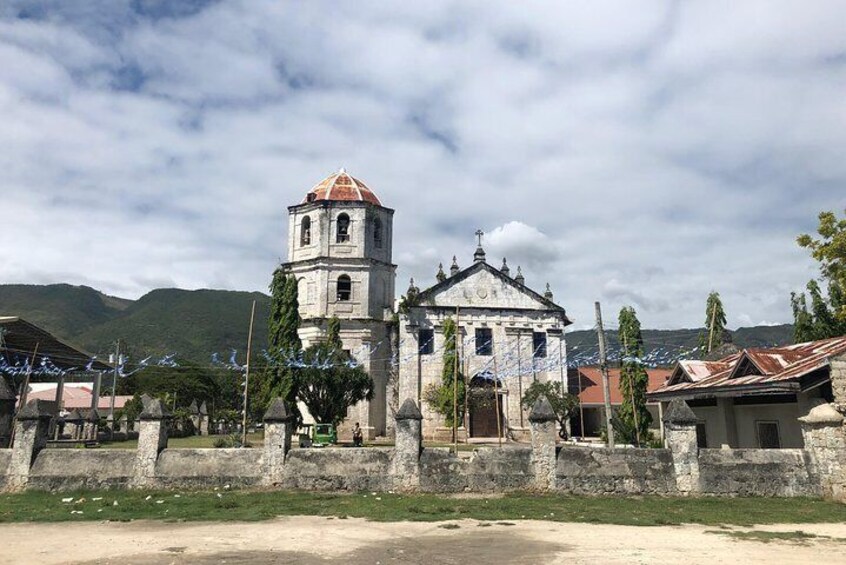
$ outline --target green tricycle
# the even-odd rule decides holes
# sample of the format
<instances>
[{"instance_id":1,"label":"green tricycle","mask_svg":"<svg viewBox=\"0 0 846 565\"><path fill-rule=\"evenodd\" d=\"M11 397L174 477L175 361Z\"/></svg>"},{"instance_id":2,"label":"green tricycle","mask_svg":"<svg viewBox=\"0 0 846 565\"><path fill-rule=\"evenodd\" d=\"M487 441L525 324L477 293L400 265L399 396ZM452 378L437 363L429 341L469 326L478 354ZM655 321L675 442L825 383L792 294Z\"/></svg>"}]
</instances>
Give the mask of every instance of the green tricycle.
<instances>
[{"instance_id":1,"label":"green tricycle","mask_svg":"<svg viewBox=\"0 0 846 565\"><path fill-rule=\"evenodd\" d=\"M300 448L317 447L322 447L337 444L337 432L334 425L330 424L318 423L312 424L302 424L298 433Z\"/></svg>"}]
</instances>

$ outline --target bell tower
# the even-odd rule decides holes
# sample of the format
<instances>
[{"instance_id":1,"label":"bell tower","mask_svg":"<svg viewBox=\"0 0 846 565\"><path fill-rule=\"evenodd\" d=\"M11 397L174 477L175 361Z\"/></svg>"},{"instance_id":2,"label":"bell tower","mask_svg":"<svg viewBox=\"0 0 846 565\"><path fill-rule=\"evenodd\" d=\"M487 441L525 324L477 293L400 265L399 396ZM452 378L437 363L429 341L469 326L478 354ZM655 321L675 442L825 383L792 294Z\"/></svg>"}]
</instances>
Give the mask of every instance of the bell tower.
<instances>
[{"instance_id":1,"label":"bell tower","mask_svg":"<svg viewBox=\"0 0 846 565\"><path fill-rule=\"evenodd\" d=\"M341 320L341 338L345 348L352 353L374 380L374 399L351 409L347 422L351 427L357 421L370 436L385 434L386 423L386 392L390 346L388 342L388 323L392 318L396 267L392 262L393 210L383 206L378 197L362 182L341 169L314 186L300 203L289 207L288 248L288 262L282 266L296 276L299 282L299 302L302 321L300 335L305 347L325 338L325 321L333 315Z\"/></svg>"}]
</instances>

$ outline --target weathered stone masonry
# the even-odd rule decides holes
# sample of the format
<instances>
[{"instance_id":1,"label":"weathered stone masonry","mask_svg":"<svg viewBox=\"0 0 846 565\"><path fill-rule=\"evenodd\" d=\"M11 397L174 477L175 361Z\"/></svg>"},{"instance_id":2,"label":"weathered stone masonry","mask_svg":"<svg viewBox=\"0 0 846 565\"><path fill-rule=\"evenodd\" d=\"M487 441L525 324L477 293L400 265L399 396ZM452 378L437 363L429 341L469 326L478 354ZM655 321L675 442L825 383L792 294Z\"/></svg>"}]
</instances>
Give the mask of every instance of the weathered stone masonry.
<instances>
[{"instance_id":1,"label":"weathered stone masonry","mask_svg":"<svg viewBox=\"0 0 846 565\"><path fill-rule=\"evenodd\" d=\"M420 406L408 398L396 414L396 447L291 449L293 422L287 406L280 398L273 402L265 416L265 441L262 449L167 449L167 424L170 415L158 400L145 398L137 450L81 450L45 448L50 414L38 401L31 401L18 417L14 448L0 450L0 488L7 491L28 489L65 490L80 488L206 488L225 485L314 490L391 490L431 492L496 492L522 490L594 495L678 495L843 496L846 446L842 416L830 405L817 406L803 421L808 449L759 450L755 449L696 449L695 422L683 401L672 405L665 415L668 448L658 449L557 446L555 420L546 398L538 401L530 413L531 445L480 448L468 458L457 457L446 449L422 448Z\"/></svg>"}]
</instances>

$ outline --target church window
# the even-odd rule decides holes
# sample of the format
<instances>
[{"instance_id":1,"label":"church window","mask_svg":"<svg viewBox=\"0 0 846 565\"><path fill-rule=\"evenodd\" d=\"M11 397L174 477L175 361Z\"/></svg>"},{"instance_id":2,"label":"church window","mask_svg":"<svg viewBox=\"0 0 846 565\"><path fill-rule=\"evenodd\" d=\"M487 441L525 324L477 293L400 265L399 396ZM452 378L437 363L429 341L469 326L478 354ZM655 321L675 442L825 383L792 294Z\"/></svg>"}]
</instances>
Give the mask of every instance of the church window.
<instances>
[{"instance_id":1,"label":"church window","mask_svg":"<svg viewBox=\"0 0 846 565\"><path fill-rule=\"evenodd\" d=\"M351 280L349 276L345 275L338 276L337 285L337 301L348 301L351 299L352 287Z\"/></svg>"},{"instance_id":2,"label":"church window","mask_svg":"<svg viewBox=\"0 0 846 565\"><path fill-rule=\"evenodd\" d=\"M492 330L489 328L477 328L475 331L475 343L476 355L483 356L488 356L492 355L493 349L493 345Z\"/></svg>"},{"instance_id":3,"label":"church window","mask_svg":"<svg viewBox=\"0 0 846 565\"><path fill-rule=\"evenodd\" d=\"M547 334L544 332L533 332L533 358L543 358L547 357Z\"/></svg>"},{"instance_id":4,"label":"church window","mask_svg":"<svg viewBox=\"0 0 846 565\"><path fill-rule=\"evenodd\" d=\"M418 346L420 355L428 355L434 353L434 331L431 329L421 329L418 333Z\"/></svg>"},{"instance_id":5,"label":"church window","mask_svg":"<svg viewBox=\"0 0 846 565\"><path fill-rule=\"evenodd\" d=\"M336 242L339 243L349 242L350 238L350 217L346 214L340 214L337 219L337 225Z\"/></svg>"},{"instance_id":6,"label":"church window","mask_svg":"<svg viewBox=\"0 0 846 565\"><path fill-rule=\"evenodd\" d=\"M382 248L383 244L383 228L381 219L375 217L374 224L374 244L376 248Z\"/></svg>"},{"instance_id":7,"label":"church window","mask_svg":"<svg viewBox=\"0 0 846 565\"><path fill-rule=\"evenodd\" d=\"M310 216L305 216L302 221L301 225L300 244L302 246L306 246L311 244L311 220Z\"/></svg>"}]
</instances>

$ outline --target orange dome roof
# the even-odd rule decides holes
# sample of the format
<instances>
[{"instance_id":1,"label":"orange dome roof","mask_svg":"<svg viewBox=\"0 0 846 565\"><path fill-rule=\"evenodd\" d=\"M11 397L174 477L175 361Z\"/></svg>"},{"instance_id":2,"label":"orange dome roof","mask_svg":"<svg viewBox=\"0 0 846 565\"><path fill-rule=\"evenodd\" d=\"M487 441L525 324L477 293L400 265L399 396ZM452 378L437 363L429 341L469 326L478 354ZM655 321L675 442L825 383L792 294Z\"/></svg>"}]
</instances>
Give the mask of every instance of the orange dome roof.
<instances>
[{"instance_id":1,"label":"orange dome roof","mask_svg":"<svg viewBox=\"0 0 846 565\"><path fill-rule=\"evenodd\" d=\"M351 176L343 168L329 176L312 188L306 196L304 202L309 202L317 200L338 201L362 201L381 206L381 203L375 194L361 181Z\"/></svg>"}]
</instances>

